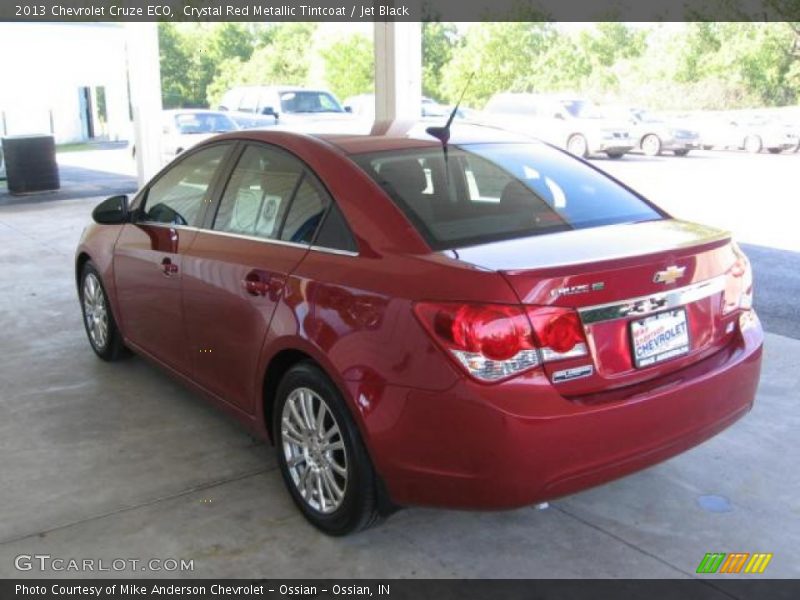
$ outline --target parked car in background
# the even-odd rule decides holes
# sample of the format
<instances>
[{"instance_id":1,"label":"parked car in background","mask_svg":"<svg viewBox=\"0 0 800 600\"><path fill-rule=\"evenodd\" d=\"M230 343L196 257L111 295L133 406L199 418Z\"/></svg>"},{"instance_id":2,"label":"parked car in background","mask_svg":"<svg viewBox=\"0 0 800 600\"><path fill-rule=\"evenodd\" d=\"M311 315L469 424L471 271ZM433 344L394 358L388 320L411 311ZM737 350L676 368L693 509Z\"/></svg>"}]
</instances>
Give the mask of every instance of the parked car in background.
<instances>
[{"instance_id":1,"label":"parked car in background","mask_svg":"<svg viewBox=\"0 0 800 600\"><path fill-rule=\"evenodd\" d=\"M472 509L502 509L529 505L604 483L674 456L719 433L752 409L759 377L764 333L752 308L753 278L748 260L727 232L677 219L602 172L548 144L493 128L456 125L444 153L441 139L428 134L424 124L414 129L387 126L371 135L300 135L278 130L240 131L215 137L180 155L130 200L116 195L98 206L76 249L74 272L88 343L100 359L115 360L131 349L157 363L272 444L283 480L300 513L323 532L340 535L367 527L398 506L422 505Z\"/></svg>"},{"instance_id":2,"label":"parked car in background","mask_svg":"<svg viewBox=\"0 0 800 600\"><path fill-rule=\"evenodd\" d=\"M794 149L798 143L797 131L775 119L759 117L733 117L729 115L718 114L697 116L695 122L700 134L702 146L707 149L715 148L744 150L751 153L758 153L764 150L776 154L785 150Z\"/></svg>"},{"instance_id":3,"label":"parked car in background","mask_svg":"<svg viewBox=\"0 0 800 600\"><path fill-rule=\"evenodd\" d=\"M335 96L327 90L288 86L245 86L231 89L223 97L219 104L218 109L229 113L241 128L261 128L279 125L304 127L310 131L337 130L337 123L345 125L354 121L354 117L345 110Z\"/></svg>"},{"instance_id":4,"label":"parked car in background","mask_svg":"<svg viewBox=\"0 0 800 600\"><path fill-rule=\"evenodd\" d=\"M671 152L677 156L685 156L693 149L700 148L700 137L697 132L644 109L632 107L611 106L602 108L608 116L627 123L630 127L638 150L649 156L657 156L666 151Z\"/></svg>"},{"instance_id":5,"label":"parked car in background","mask_svg":"<svg viewBox=\"0 0 800 600\"><path fill-rule=\"evenodd\" d=\"M580 157L587 157L594 154L604 153L611 158L619 158L634 148L636 144L627 124L609 118L596 106L588 100L572 96L549 95L526 93L501 93L491 97L483 112L487 122L511 131L519 132L553 143Z\"/></svg>"},{"instance_id":6,"label":"parked car in background","mask_svg":"<svg viewBox=\"0 0 800 600\"><path fill-rule=\"evenodd\" d=\"M360 95L349 97L343 101L344 108L362 120L373 120L375 116L375 94L361 94ZM430 98L422 96L421 103L420 117L424 119L430 118L431 119L439 118L447 120L454 107L441 104ZM465 118L465 109L459 107L456 113L456 118L462 119Z\"/></svg>"},{"instance_id":7,"label":"parked car in background","mask_svg":"<svg viewBox=\"0 0 800 600\"><path fill-rule=\"evenodd\" d=\"M230 132L239 129L238 125L224 112L201 109L175 109L162 111L162 137L161 141L162 163L168 162L184 151L216 134ZM132 143L131 150L132 156L136 157L136 146Z\"/></svg>"}]
</instances>

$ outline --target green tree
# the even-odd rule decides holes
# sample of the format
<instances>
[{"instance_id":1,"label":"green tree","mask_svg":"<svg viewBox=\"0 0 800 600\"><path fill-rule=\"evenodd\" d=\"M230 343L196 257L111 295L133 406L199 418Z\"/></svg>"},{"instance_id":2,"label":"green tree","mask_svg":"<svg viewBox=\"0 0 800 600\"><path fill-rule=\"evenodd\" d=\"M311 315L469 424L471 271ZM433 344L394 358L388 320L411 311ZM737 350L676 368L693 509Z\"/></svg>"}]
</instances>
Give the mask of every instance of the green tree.
<instances>
[{"instance_id":1,"label":"green tree","mask_svg":"<svg viewBox=\"0 0 800 600\"><path fill-rule=\"evenodd\" d=\"M365 93L370 93L374 91L374 59L373 44L371 40L360 34L356 34L335 42L321 52L325 70L325 79L332 92L341 100L354 95Z\"/></svg>"},{"instance_id":2,"label":"green tree","mask_svg":"<svg viewBox=\"0 0 800 600\"><path fill-rule=\"evenodd\" d=\"M445 95L443 88L443 73L452 59L453 54L460 44L460 39L457 28L453 23L422 22L422 89L423 95L428 96L440 101L444 99Z\"/></svg>"},{"instance_id":3,"label":"green tree","mask_svg":"<svg viewBox=\"0 0 800 600\"><path fill-rule=\"evenodd\" d=\"M470 74L474 72L475 76L465 94L464 103L469 106L481 107L494 93L505 91L529 91L533 86L532 76L558 34L552 24L540 22L516 22L512 23L482 23L474 25L466 33L463 46L453 58L444 76L442 87L446 97L451 100L459 96Z\"/></svg>"},{"instance_id":4,"label":"green tree","mask_svg":"<svg viewBox=\"0 0 800 600\"><path fill-rule=\"evenodd\" d=\"M220 62L213 79L206 88L206 99L211 106L215 106L226 91L235 85L259 85L278 84L301 85L306 83L310 59L309 52L313 42L316 23L284 23L273 27L269 44L255 50L247 60L243 60L239 57L230 57Z\"/></svg>"}]
</instances>

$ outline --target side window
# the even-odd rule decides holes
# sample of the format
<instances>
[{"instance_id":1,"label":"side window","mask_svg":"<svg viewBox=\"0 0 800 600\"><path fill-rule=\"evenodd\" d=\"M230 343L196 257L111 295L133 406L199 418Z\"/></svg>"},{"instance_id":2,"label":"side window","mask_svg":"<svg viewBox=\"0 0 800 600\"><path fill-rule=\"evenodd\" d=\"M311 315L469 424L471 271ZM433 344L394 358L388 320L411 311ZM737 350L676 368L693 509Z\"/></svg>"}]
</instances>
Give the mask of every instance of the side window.
<instances>
[{"instance_id":1,"label":"side window","mask_svg":"<svg viewBox=\"0 0 800 600\"><path fill-rule=\"evenodd\" d=\"M353 252L357 252L357 245L347 224L337 205L332 203L328 212L324 219L318 235L315 241L316 246Z\"/></svg>"},{"instance_id":2,"label":"side window","mask_svg":"<svg viewBox=\"0 0 800 600\"><path fill-rule=\"evenodd\" d=\"M238 106L239 111L252 113L256 112L259 98L259 91L256 89L245 90L244 92Z\"/></svg>"},{"instance_id":3,"label":"side window","mask_svg":"<svg viewBox=\"0 0 800 600\"><path fill-rule=\"evenodd\" d=\"M230 144L220 144L191 154L160 177L148 190L143 212L143 220L152 222L194 226L198 225L203 206L215 173L229 148Z\"/></svg>"},{"instance_id":4,"label":"side window","mask_svg":"<svg viewBox=\"0 0 800 600\"><path fill-rule=\"evenodd\" d=\"M281 235L282 240L300 243L311 243L327 207L328 199L319 186L310 176L306 175L303 179L289 210Z\"/></svg>"},{"instance_id":5,"label":"side window","mask_svg":"<svg viewBox=\"0 0 800 600\"><path fill-rule=\"evenodd\" d=\"M298 160L286 153L272 148L260 146L248 146L240 158L228 182L213 225L215 230L276 240L284 214L303 172L302 164Z\"/></svg>"}]
</instances>

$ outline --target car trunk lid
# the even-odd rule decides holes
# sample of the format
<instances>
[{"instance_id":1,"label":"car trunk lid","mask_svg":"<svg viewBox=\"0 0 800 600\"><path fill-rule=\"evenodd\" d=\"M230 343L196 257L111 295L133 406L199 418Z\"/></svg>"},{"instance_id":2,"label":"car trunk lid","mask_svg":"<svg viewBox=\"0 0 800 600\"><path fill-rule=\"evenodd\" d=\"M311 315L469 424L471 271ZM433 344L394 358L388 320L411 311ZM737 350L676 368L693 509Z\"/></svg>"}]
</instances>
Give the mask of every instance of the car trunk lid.
<instances>
[{"instance_id":1,"label":"car trunk lid","mask_svg":"<svg viewBox=\"0 0 800 600\"><path fill-rule=\"evenodd\" d=\"M575 309L580 316L588 347L588 355L544 363L545 370L564 395L578 395L630 385L673 372L707 356L724 346L731 337L735 313L723 313L723 301L728 273L737 261L737 252L727 232L674 219L667 219L577 230L458 249L459 259L481 267L499 271L507 280L523 304L530 306L555 306Z\"/></svg>"}]
</instances>

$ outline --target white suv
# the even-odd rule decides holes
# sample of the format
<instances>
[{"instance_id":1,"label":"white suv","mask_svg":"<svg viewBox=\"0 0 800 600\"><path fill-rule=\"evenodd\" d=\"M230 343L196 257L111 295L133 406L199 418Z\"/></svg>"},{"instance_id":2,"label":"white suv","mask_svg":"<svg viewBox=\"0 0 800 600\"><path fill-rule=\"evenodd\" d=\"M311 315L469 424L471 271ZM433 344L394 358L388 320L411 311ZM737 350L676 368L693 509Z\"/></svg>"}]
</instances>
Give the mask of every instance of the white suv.
<instances>
[{"instance_id":1,"label":"white suv","mask_svg":"<svg viewBox=\"0 0 800 600\"><path fill-rule=\"evenodd\" d=\"M334 95L326 90L284 86L243 86L230 89L224 96L218 105L219 110L228 112L240 128L260 128L276 125L309 125L316 131L323 129L325 124L340 122L353 122L354 118L341 105Z\"/></svg>"},{"instance_id":2,"label":"white suv","mask_svg":"<svg viewBox=\"0 0 800 600\"><path fill-rule=\"evenodd\" d=\"M592 154L604 153L611 158L620 158L635 147L635 142L627 126L609 119L591 102L581 97L524 93L502 93L492 96L483 112L492 124L547 141L581 157L586 157Z\"/></svg>"}]
</instances>

